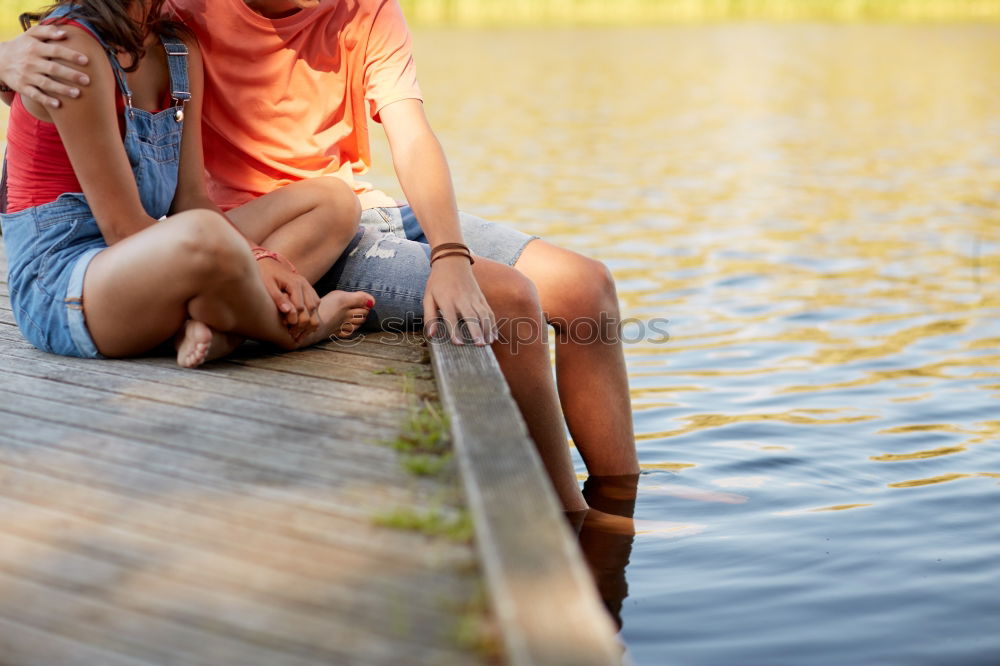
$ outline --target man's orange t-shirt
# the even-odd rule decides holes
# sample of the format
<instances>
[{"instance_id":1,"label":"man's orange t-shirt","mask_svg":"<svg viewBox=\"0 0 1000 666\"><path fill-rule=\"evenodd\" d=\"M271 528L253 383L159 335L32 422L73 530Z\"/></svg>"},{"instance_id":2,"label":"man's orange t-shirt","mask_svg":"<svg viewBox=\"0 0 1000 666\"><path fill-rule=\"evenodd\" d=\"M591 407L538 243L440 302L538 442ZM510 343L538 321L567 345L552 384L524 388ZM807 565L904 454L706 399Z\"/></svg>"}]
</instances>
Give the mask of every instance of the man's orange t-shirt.
<instances>
[{"instance_id":1,"label":"man's orange t-shirt","mask_svg":"<svg viewBox=\"0 0 1000 666\"><path fill-rule=\"evenodd\" d=\"M402 99L422 99L411 51L411 38L397 0L324 0L319 6L279 19L267 19L250 10L242 0L167 0L166 7L194 31L201 45L205 64L205 95L203 117L203 140L210 195L225 210L293 181L334 174L352 184L365 206L392 205L392 200L353 177L366 172L371 164L367 117L377 120L383 106Z\"/></svg>"}]
</instances>

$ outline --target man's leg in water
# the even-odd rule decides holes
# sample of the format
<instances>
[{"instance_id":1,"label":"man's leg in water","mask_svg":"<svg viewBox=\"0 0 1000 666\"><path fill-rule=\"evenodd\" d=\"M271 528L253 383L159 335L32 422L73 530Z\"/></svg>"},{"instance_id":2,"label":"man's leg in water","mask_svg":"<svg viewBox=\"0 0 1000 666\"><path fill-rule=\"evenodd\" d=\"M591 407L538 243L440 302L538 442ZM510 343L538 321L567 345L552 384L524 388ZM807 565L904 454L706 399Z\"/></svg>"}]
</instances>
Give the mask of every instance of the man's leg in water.
<instances>
[{"instance_id":1,"label":"man's leg in water","mask_svg":"<svg viewBox=\"0 0 1000 666\"><path fill-rule=\"evenodd\" d=\"M614 279L607 268L600 262L538 239L527 245L514 266L535 283L546 319L555 329L556 370L560 399L573 440L591 474L601 476L638 474L639 470L634 437L627 372L620 335L620 315Z\"/></svg>"},{"instance_id":2,"label":"man's leg in water","mask_svg":"<svg viewBox=\"0 0 1000 666\"><path fill-rule=\"evenodd\" d=\"M541 332L543 321L536 291L530 281L514 269L486 259L476 261L473 270L486 298L500 322L500 339L493 345L493 349L564 509L571 512L586 510L587 506L577 483L565 434L564 424L550 367L548 346L542 335L525 335L514 327L532 327ZM320 295L334 289L363 291L374 296L375 304L368 325L393 330L403 330L419 325L424 289L429 271L429 246L364 226L330 272L315 285Z\"/></svg>"},{"instance_id":3,"label":"man's leg in water","mask_svg":"<svg viewBox=\"0 0 1000 666\"><path fill-rule=\"evenodd\" d=\"M619 332L620 316L614 281L606 267L599 262L499 224L461 212L462 231L466 242L475 254L516 268L534 282L547 322L555 328L556 372L559 398L570 434L591 475L605 476L637 474L639 470L634 437L627 374ZM383 208L364 211L361 223L418 241L426 241L411 208L405 206L400 208Z\"/></svg>"}]
</instances>

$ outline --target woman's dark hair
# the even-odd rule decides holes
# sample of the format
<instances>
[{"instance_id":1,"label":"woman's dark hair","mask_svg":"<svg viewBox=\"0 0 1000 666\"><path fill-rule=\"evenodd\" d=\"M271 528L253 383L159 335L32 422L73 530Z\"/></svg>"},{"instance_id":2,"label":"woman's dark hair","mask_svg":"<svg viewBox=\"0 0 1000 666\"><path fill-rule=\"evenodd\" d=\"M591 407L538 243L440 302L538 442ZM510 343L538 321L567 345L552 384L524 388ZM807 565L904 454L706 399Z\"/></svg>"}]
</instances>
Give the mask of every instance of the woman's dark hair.
<instances>
[{"instance_id":1,"label":"woman's dark hair","mask_svg":"<svg viewBox=\"0 0 1000 666\"><path fill-rule=\"evenodd\" d=\"M121 52L129 54L132 58L131 64L123 69L134 72L145 53L144 42L150 32L176 37L187 36L191 34L183 24L164 17L161 10L164 0L148 0L148 7L142 21L136 21L128 11L133 4L143 2L143 0L60 0L39 12L29 12L21 14L19 18L22 28L26 30L60 6L70 5L73 9L66 15L66 19L78 18L87 21L110 46Z\"/></svg>"}]
</instances>

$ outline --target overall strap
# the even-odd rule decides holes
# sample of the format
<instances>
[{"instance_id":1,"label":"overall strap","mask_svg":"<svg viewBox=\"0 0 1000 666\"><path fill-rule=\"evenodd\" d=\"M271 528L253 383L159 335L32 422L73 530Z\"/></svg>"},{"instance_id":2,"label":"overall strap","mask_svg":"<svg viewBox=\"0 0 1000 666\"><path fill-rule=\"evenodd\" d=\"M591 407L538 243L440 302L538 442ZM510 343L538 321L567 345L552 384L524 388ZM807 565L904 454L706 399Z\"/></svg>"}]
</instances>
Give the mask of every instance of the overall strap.
<instances>
[{"instance_id":1,"label":"overall strap","mask_svg":"<svg viewBox=\"0 0 1000 666\"><path fill-rule=\"evenodd\" d=\"M118 61L116 50L110 47L100 34L89 22L82 18L70 14L79 7L72 5L60 5L44 17L43 22L47 22L53 19L66 18L78 23L83 27L100 43L107 53L120 91L125 98L127 106L131 108L132 93L128 86L124 70Z\"/></svg>"},{"instance_id":2,"label":"overall strap","mask_svg":"<svg viewBox=\"0 0 1000 666\"><path fill-rule=\"evenodd\" d=\"M0 176L0 214L3 214L7 212L8 199L7 188L7 167L6 154L3 159L2 176Z\"/></svg>"},{"instance_id":3,"label":"overall strap","mask_svg":"<svg viewBox=\"0 0 1000 666\"><path fill-rule=\"evenodd\" d=\"M161 35L160 39L166 51L170 80L171 97L174 101L175 111L175 121L182 122L184 115L183 108L186 102L191 99L188 71L188 49L186 44L181 40L175 37Z\"/></svg>"}]
</instances>

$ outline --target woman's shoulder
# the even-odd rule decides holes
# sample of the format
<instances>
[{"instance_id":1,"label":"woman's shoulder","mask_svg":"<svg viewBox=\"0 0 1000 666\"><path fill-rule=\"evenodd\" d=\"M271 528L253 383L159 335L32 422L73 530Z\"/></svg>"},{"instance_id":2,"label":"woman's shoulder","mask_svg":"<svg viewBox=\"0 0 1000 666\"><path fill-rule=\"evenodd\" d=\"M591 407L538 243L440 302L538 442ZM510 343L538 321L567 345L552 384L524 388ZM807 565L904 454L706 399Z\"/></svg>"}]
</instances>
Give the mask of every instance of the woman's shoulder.
<instances>
[{"instance_id":1,"label":"woman's shoulder","mask_svg":"<svg viewBox=\"0 0 1000 666\"><path fill-rule=\"evenodd\" d=\"M67 62L64 63L88 75L92 81L105 79L114 80L110 60L110 54L107 48L90 28L77 23L67 23L62 26L66 33L66 37L61 43L65 46L86 56L88 60L85 65Z\"/></svg>"},{"instance_id":2,"label":"woman's shoulder","mask_svg":"<svg viewBox=\"0 0 1000 666\"><path fill-rule=\"evenodd\" d=\"M102 87L101 82L112 81L114 77L106 49L92 31L75 22L58 21L66 35L60 44L87 57L87 64L81 64L77 62L59 61L90 77L91 85L80 88L80 96L85 96L88 88ZM21 103L31 115L45 122L52 122L51 110L21 95ZM74 99L66 99L63 104L72 103Z\"/></svg>"},{"instance_id":3,"label":"woman's shoulder","mask_svg":"<svg viewBox=\"0 0 1000 666\"><path fill-rule=\"evenodd\" d=\"M92 63L95 54L106 56L107 50L97 34L88 26L80 22L70 19L58 19L51 22L60 26L66 32L66 37L61 43L73 50L86 54Z\"/></svg>"}]
</instances>

